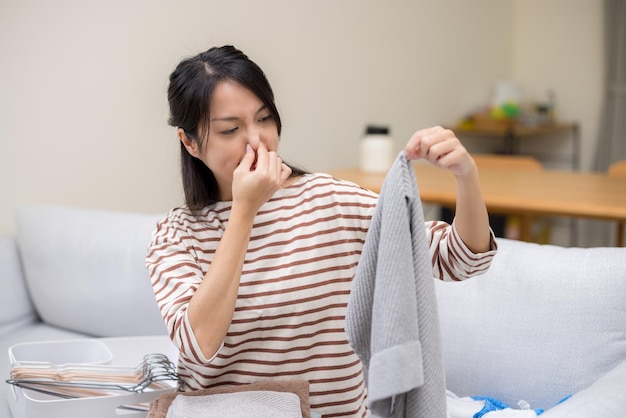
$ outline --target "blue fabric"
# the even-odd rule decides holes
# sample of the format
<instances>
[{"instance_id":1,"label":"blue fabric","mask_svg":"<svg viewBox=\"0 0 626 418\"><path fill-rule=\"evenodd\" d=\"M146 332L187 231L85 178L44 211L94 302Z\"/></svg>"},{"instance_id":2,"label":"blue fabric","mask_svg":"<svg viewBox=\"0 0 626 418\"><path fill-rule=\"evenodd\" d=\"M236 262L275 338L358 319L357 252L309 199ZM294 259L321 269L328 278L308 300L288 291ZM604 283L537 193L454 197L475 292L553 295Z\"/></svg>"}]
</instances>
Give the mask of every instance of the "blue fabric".
<instances>
[{"instance_id":1,"label":"blue fabric","mask_svg":"<svg viewBox=\"0 0 626 418\"><path fill-rule=\"evenodd\" d=\"M574 395L572 394L571 394L567 396L558 402L558 404L562 403L569 399Z\"/></svg>"},{"instance_id":2,"label":"blue fabric","mask_svg":"<svg viewBox=\"0 0 626 418\"><path fill-rule=\"evenodd\" d=\"M475 418L482 418L486 414L493 411L504 410L502 409L511 408L506 404L498 400L488 397L473 396L472 399L481 401L485 401L483 408L472 417ZM533 411L535 412L537 416L541 415L545 411L542 409L537 409Z\"/></svg>"},{"instance_id":3,"label":"blue fabric","mask_svg":"<svg viewBox=\"0 0 626 418\"><path fill-rule=\"evenodd\" d=\"M472 397L472 399L477 400L481 400L485 402L483 408L472 417L475 418L481 418L488 412L500 410L508 408L508 405L502 402L492 398L484 397Z\"/></svg>"}]
</instances>

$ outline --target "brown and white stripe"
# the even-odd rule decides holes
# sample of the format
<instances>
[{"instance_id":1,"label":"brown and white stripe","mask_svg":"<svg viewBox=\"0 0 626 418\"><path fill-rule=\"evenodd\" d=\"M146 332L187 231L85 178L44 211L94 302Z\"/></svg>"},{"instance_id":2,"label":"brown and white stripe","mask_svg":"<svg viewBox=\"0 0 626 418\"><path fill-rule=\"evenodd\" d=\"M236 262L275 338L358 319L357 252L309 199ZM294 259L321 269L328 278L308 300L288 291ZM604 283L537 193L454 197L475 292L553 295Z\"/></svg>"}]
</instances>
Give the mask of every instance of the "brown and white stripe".
<instances>
[{"instance_id":1,"label":"brown and white stripe","mask_svg":"<svg viewBox=\"0 0 626 418\"><path fill-rule=\"evenodd\" d=\"M194 217L186 207L176 208L157 225L146 261L157 301L172 339L180 349L179 372L190 390L222 385L244 384L272 379L305 379L309 381L311 408L325 417L345 417L366 416L366 393L360 362L348 343L344 328L344 322L351 284L377 199L377 195L351 183L340 181L322 173L305 176L291 186L280 190L261 209L256 217L240 281L239 294L232 323L221 348L213 358L205 358L200 351L186 316L188 302L204 277L229 218L231 202L220 202L204 212L200 218ZM488 268L492 255L473 255L463 244L455 230L445 223L435 222L426 224L435 277L447 280L460 280Z\"/></svg>"}]
</instances>

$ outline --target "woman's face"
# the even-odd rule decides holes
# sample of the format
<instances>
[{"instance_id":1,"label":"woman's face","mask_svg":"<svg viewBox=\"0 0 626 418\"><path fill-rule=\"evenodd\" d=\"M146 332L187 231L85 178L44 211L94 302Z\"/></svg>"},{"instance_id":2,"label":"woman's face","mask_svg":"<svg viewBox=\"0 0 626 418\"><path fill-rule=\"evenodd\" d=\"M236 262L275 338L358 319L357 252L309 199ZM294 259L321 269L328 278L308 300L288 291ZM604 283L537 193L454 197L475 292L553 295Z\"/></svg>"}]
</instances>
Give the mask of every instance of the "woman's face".
<instances>
[{"instance_id":1,"label":"woman's face","mask_svg":"<svg viewBox=\"0 0 626 418\"><path fill-rule=\"evenodd\" d=\"M196 141L189 141L179 128L179 136L192 156L202 160L215 176L219 188L220 200L232 200L232 188L233 172L244 156L247 143L256 151L262 141L269 151L277 151L279 139L276 121L260 99L248 89L233 81L226 80L220 82L216 85L210 105L210 123L208 135L201 150Z\"/></svg>"}]
</instances>

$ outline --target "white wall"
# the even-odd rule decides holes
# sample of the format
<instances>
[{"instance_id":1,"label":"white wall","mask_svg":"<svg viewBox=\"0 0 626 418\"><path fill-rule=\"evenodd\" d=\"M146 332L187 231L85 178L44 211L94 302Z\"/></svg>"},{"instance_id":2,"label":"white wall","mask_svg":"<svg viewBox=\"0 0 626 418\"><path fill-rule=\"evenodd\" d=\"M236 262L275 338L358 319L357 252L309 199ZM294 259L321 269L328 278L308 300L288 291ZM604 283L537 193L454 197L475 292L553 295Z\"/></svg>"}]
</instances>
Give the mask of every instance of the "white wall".
<instances>
[{"instance_id":1,"label":"white wall","mask_svg":"<svg viewBox=\"0 0 626 418\"><path fill-rule=\"evenodd\" d=\"M451 123L470 109L485 102L496 80L517 75L529 82L535 81L519 62L533 49L534 40L522 41L534 9L543 10L545 2L529 0L529 7L518 0L414 0L410 1L326 0L293 2L280 0L219 2L204 0L161 1L147 0L112 0L105 2L77 0L40 1L30 0L1 0L0 11L0 233L13 231L14 210L28 203L49 203L109 209L162 213L181 202L178 169L178 146L173 128L167 126L166 81L178 60L214 45L231 43L241 48L264 69L274 88L283 120L282 153L286 159L313 171L357 164L356 147L366 122L390 123L399 150L413 130L435 124ZM587 15L598 16L601 2L577 0L583 7L578 11L567 7L576 22L585 21L578 36L564 40L566 48L576 49L580 38L592 38L581 53L595 48L601 23L586 21ZM554 27L569 31L573 21L551 12ZM580 61L595 73L599 63ZM575 90L580 87L569 82L564 88ZM553 0L564 7L568 0Z\"/></svg>"},{"instance_id":2,"label":"white wall","mask_svg":"<svg viewBox=\"0 0 626 418\"><path fill-rule=\"evenodd\" d=\"M513 39L513 72L512 77L523 85L525 97L529 100L545 100L547 89L553 89L557 96L557 114L560 119L577 122L580 128L581 148L581 169L588 171L592 169L599 135L599 125L603 94L605 71L603 47L603 2L599 0L516 0L514 4Z\"/></svg>"},{"instance_id":3,"label":"white wall","mask_svg":"<svg viewBox=\"0 0 626 418\"><path fill-rule=\"evenodd\" d=\"M603 47L603 2L599 0L516 0L514 5L513 62L513 77L523 85L526 98L530 100L542 100L547 89L554 89L557 94L557 114L560 119L578 122L581 142L581 169L587 171L592 171L599 135L605 71ZM551 243L562 245L593 246L614 245L611 229L605 229L612 223L583 221L573 222L567 218L552 218ZM566 134L560 141L553 141L549 138L537 138L530 140L526 149L551 148L559 153L568 153L569 142Z\"/></svg>"}]
</instances>

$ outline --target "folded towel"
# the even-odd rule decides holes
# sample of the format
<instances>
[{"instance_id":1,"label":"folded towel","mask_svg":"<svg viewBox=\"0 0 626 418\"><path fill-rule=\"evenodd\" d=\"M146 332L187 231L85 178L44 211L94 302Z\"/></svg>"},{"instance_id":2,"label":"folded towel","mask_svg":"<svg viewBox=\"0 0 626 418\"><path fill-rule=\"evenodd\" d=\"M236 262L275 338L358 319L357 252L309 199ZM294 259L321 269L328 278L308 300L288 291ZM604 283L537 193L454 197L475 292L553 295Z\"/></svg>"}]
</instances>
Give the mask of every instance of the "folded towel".
<instances>
[{"instance_id":1,"label":"folded towel","mask_svg":"<svg viewBox=\"0 0 626 418\"><path fill-rule=\"evenodd\" d=\"M228 386L220 386L206 389L194 390L186 392L174 392L162 394L159 398L151 402L147 418L166 418L169 409L172 403L177 396L200 396L230 393L235 393L247 391L260 391L283 392L293 393L298 396L300 403L300 408L303 418L311 418L309 399L309 385L308 381L302 380L289 380L287 381L267 381L249 384Z\"/></svg>"},{"instance_id":2,"label":"folded towel","mask_svg":"<svg viewBox=\"0 0 626 418\"><path fill-rule=\"evenodd\" d=\"M224 393L200 396L188 396L180 395L175 398L168 409L167 418L185 418L189 417L200 418L274 418L278 417L285 418L302 418L302 413L300 407L300 399L296 394L287 392L263 391L244 391L235 393Z\"/></svg>"}]
</instances>

